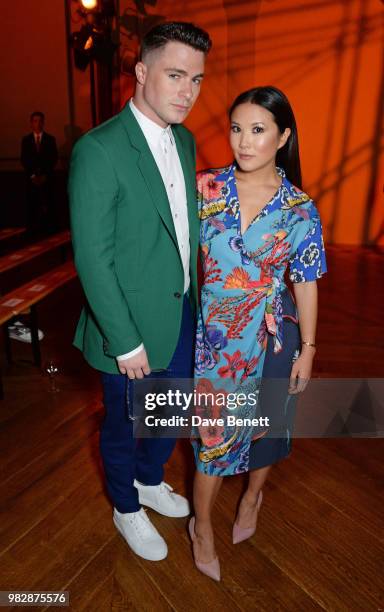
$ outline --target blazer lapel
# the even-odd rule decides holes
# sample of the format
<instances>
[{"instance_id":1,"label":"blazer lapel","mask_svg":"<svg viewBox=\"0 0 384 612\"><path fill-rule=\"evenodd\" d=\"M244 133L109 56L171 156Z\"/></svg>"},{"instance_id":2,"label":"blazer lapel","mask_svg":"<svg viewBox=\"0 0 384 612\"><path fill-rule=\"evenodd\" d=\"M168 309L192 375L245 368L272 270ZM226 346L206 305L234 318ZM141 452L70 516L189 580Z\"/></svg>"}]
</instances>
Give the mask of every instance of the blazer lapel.
<instances>
[{"instance_id":1,"label":"blazer lapel","mask_svg":"<svg viewBox=\"0 0 384 612\"><path fill-rule=\"evenodd\" d=\"M124 108L120 113L120 117L123 123L132 146L138 151L137 165L147 186L148 191L155 206L177 247L177 239L169 203L165 187L162 178L155 161L144 136L128 104Z\"/></svg>"}]
</instances>

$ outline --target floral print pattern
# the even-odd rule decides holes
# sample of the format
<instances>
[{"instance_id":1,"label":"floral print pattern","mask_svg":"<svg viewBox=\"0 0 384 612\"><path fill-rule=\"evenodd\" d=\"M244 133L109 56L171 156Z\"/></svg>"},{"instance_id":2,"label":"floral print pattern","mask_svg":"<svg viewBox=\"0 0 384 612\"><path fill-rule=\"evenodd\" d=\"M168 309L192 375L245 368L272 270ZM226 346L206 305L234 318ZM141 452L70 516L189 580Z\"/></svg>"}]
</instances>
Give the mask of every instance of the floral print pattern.
<instances>
[{"instance_id":1,"label":"floral print pattern","mask_svg":"<svg viewBox=\"0 0 384 612\"><path fill-rule=\"evenodd\" d=\"M318 280L326 271L326 264L320 217L315 205L309 196L291 184L282 169L276 168L282 180L280 187L251 223L245 232L241 233L241 214L236 185L235 164L228 167L200 172L197 177L199 214L201 222L200 239L204 279L203 283L196 341L195 376L197 388L224 389L226 393L252 389L257 391L262 374L268 335L273 336L274 353L279 353L283 346L283 318L288 317L297 322L297 312L294 317L283 312L282 294L287 288L284 278L286 272L293 283ZM199 430L200 439L193 442L198 469L213 475L227 475L249 470L249 448L252 441L266 433L235 427L224 427L217 431ZM237 415L254 417L258 407L248 405L236 408ZM214 401L203 409L204 414L217 414L218 409ZM226 411L221 407L221 417Z\"/></svg>"}]
</instances>

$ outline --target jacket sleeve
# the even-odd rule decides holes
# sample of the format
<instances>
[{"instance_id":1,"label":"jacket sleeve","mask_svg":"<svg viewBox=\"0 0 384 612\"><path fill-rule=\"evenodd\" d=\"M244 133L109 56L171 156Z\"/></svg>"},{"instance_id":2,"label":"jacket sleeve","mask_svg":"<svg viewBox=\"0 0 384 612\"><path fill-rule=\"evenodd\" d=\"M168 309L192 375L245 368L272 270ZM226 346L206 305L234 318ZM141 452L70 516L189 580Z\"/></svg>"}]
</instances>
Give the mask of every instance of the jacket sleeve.
<instances>
[{"instance_id":1,"label":"jacket sleeve","mask_svg":"<svg viewBox=\"0 0 384 612\"><path fill-rule=\"evenodd\" d=\"M127 302L121 290L115 273L114 262L115 244L114 240L117 211L118 183L112 164L103 145L91 135L85 135L75 145L71 159L69 179L69 191L72 237L76 267L89 305L104 338L104 351L109 356L115 357L130 351L142 343L142 339L135 325Z\"/></svg>"},{"instance_id":2,"label":"jacket sleeve","mask_svg":"<svg viewBox=\"0 0 384 612\"><path fill-rule=\"evenodd\" d=\"M22 165L24 169L28 174L32 174L34 170L29 149L28 142L28 137L23 137L21 144L21 151L20 160Z\"/></svg>"}]
</instances>

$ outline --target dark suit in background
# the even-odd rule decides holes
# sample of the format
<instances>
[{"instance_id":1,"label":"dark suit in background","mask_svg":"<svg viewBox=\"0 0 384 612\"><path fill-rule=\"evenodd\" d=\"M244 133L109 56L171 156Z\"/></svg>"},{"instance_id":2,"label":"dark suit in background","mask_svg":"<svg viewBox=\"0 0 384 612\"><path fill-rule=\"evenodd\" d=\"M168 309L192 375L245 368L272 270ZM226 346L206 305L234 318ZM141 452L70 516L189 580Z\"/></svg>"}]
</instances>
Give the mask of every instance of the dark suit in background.
<instances>
[{"instance_id":1,"label":"dark suit in background","mask_svg":"<svg viewBox=\"0 0 384 612\"><path fill-rule=\"evenodd\" d=\"M40 145L36 146L35 136L33 132L23 137L21 147L21 162L26 173L27 217L27 228L30 233L51 233L55 231L57 227L54 199L54 169L58 159L57 147L55 138L51 135L43 131L40 135Z\"/></svg>"}]
</instances>

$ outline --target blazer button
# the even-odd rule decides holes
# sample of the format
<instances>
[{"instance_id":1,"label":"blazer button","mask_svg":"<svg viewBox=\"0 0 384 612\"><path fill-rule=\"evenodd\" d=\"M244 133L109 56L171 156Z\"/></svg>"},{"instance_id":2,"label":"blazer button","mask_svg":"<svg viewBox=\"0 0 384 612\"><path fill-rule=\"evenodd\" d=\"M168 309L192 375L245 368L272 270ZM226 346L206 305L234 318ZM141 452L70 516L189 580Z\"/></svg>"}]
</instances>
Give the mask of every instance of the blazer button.
<instances>
[{"instance_id":1,"label":"blazer button","mask_svg":"<svg viewBox=\"0 0 384 612\"><path fill-rule=\"evenodd\" d=\"M174 295L175 298L181 298L181 293L177 292L175 292Z\"/></svg>"}]
</instances>

